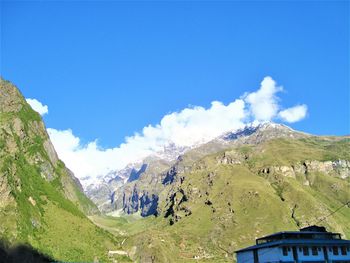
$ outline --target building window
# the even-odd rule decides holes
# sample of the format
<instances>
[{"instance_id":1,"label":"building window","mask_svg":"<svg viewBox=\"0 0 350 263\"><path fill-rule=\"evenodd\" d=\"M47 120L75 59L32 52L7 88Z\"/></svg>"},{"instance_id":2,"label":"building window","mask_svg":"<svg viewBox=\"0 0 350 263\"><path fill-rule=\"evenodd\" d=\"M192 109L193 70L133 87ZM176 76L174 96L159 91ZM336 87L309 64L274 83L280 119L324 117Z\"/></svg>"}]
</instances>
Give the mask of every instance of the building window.
<instances>
[{"instance_id":1,"label":"building window","mask_svg":"<svg viewBox=\"0 0 350 263\"><path fill-rule=\"evenodd\" d=\"M308 247L303 247L303 255L307 256L308 254L309 256L309 251Z\"/></svg>"},{"instance_id":2,"label":"building window","mask_svg":"<svg viewBox=\"0 0 350 263\"><path fill-rule=\"evenodd\" d=\"M315 255L313 256L318 255L318 251L317 247L312 247L312 255Z\"/></svg>"},{"instance_id":3,"label":"building window","mask_svg":"<svg viewBox=\"0 0 350 263\"><path fill-rule=\"evenodd\" d=\"M347 255L347 250L345 246L342 246L341 249L341 254L343 255Z\"/></svg>"},{"instance_id":4,"label":"building window","mask_svg":"<svg viewBox=\"0 0 350 263\"><path fill-rule=\"evenodd\" d=\"M333 255L339 255L338 247L337 246L333 246Z\"/></svg>"},{"instance_id":5,"label":"building window","mask_svg":"<svg viewBox=\"0 0 350 263\"><path fill-rule=\"evenodd\" d=\"M288 248L286 247L282 247L283 255L284 256L288 256Z\"/></svg>"}]
</instances>

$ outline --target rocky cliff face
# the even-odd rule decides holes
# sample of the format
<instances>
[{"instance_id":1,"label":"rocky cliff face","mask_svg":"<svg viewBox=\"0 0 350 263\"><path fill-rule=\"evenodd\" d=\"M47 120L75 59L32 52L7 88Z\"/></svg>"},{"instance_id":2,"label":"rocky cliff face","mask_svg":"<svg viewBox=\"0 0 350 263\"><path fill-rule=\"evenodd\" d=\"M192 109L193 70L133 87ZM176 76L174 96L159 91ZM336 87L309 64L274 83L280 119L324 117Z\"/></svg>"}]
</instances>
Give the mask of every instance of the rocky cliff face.
<instances>
[{"instance_id":1,"label":"rocky cliff face","mask_svg":"<svg viewBox=\"0 0 350 263\"><path fill-rule=\"evenodd\" d=\"M135 163L131 163L121 170L111 171L106 175L101 177L97 183L87 186L86 191L87 196L97 205L102 212L109 212L122 209L125 213L132 213L141 211L141 214L153 214L154 211L150 212L147 206L153 209L154 205L145 205L145 212L142 208L144 203L148 204L148 202L155 203L157 199L157 194L153 195L155 191L138 187L144 183L138 183L137 185L138 192L142 192L143 199L139 196L140 199L136 201L134 191L132 190L134 186L133 181L144 181L146 177L152 174L152 177L157 178L162 177L161 173L169 169L179 156L192 149L189 147L178 146L173 143L169 143L163 147L163 149ZM171 176L169 171L169 176L163 180L171 180ZM151 186L151 188L156 188L160 186ZM138 201L138 205L133 203ZM134 208L138 206L138 210Z\"/></svg>"},{"instance_id":2,"label":"rocky cliff face","mask_svg":"<svg viewBox=\"0 0 350 263\"><path fill-rule=\"evenodd\" d=\"M314 160L312 161L306 160L302 163L299 163L288 166L273 166L264 168L258 171L259 174L280 174L289 177L297 178L296 177L297 174L305 175L316 172L323 173L333 176L337 176L343 179L349 178L350 174L350 160L345 160L325 161L323 162Z\"/></svg>"},{"instance_id":3,"label":"rocky cliff face","mask_svg":"<svg viewBox=\"0 0 350 263\"><path fill-rule=\"evenodd\" d=\"M141 216L146 217L144 216L157 215L158 200L158 196L150 193L145 190L141 190L141 191L142 192L138 192L139 190L135 184L134 187L131 192L128 192L127 190L123 192L123 199L122 208L125 213L130 214L140 212Z\"/></svg>"},{"instance_id":4,"label":"rocky cliff face","mask_svg":"<svg viewBox=\"0 0 350 263\"><path fill-rule=\"evenodd\" d=\"M129 214L140 212L142 216L152 215L157 213L158 193L160 188L162 188L164 177L172 162L170 162L166 159L162 159L157 156L150 156L142 161L145 161L142 163L138 163L127 166L126 168L113 173L109 179L104 178L98 185L92 185L87 188L87 194L99 208L103 212L111 212L117 210L121 210L126 213Z\"/></svg>"},{"instance_id":5,"label":"rocky cliff face","mask_svg":"<svg viewBox=\"0 0 350 263\"><path fill-rule=\"evenodd\" d=\"M187 168L181 156L176 161L171 164L163 160L151 161L146 169L138 179L130 182L115 190L114 193L112 202L115 210L122 209L125 213L130 214L140 212L141 216L158 215L158 210L159 194L167 187L173 184L177 180L183 180L178 174L182 174Z\"/></svg>"}]
</instances>

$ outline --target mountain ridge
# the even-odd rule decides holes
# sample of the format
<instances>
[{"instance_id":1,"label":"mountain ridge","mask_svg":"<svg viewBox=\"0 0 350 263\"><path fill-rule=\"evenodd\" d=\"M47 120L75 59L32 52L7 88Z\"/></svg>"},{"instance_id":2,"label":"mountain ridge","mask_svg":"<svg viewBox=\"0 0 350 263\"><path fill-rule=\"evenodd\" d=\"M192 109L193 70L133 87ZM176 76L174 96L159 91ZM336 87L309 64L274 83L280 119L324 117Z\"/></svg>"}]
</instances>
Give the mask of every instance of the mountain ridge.
<instances>
[{"instance_id":1,"label":"mountain ridge","mask_svg":"<svg viewBox=\"0 0 350 263\"><path fill-rule=\"evenodd\" d=\"M119 184L117 188L109 187L110 196L105 197L104 207L102 211L109 212L122 209L128 213L133 213L138 211L141 203L136 205L131 209L127 208L130 200L134 198L139 199L141 194L135 191L138 185L145 185L139 189L142 192L141 197L147 199L147 202L158 202L158 198L155 198L160 190L165 185L172 182L176 173L187 168L176 165L180 159L180 163L185 155L188 163L194 162L207 155L218 152L227 148L251 144L254 145L260 144L270 140L279 138L300 139L313 137L313 135L303 132L297 131L283 124L279 124L271 122L265 122L256 124L247 124L244 128L236 130L232 132L226 132L214 139L206 143L195 146L188 149L181 155L174 159L162 168L159 174L148 175L146 169L140 172L139 177L147 178L145 182L138 181L132 184L125 180L126 184ZM147 212L141 212L141 214L148 215L158 213L154 209L151 213ZM155 179L159 183L153 184L155 189L150 188L151 181ZM88 196L94 198L92 194L88 192ZM127 201L130 195L134 197ZM138 169L142 166L139 162ZM154 190L158 193L155 196ZM148 162L143 162L144 166ZM151 160L152 167L152 158L148 158ZM154 207L155 203L150 206ZM108 188L109 185L104 186Z\"/></svg>"}]
</instances>

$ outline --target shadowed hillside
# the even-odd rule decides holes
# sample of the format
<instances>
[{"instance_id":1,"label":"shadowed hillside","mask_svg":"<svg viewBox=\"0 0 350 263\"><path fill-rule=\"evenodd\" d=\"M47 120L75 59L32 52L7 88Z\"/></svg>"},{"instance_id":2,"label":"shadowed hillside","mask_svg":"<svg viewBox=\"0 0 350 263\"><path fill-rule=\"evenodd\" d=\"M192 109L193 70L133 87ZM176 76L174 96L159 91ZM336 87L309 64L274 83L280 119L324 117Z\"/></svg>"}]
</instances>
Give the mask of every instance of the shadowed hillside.
<instances>
[{"instance_id":1,"label":"shadowed hillside","mask_svg":"<svg viewBox=\"0 0 350 263\"><path fill-rule=\"evenodd\" d=\"M44 263L53 262L55 261L51 258L47 256L42 254L38 251L28 245L18 245L13 247L9 247L5 245L5 242L0 241L0 263L19 263L17 262L26 263Z\"/></svg>"}]
</instances>

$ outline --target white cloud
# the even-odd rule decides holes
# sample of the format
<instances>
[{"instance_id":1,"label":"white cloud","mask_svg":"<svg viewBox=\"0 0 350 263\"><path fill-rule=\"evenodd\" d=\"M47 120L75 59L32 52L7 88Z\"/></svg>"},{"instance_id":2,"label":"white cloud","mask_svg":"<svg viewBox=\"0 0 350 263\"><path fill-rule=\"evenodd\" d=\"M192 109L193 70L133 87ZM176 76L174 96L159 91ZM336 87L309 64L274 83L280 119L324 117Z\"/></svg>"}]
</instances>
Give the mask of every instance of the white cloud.
<instances>
[{"instance_id":1,"label":"white cloud","mask_svg":"<svg viewBox=\"0 0 350 263\"><path fill-rule=\"evenodd\" d=\"M290 123L293 123L301 120L304 119L307 113L307 107L304 103L303 105L298 105L287 109L279 112L278 116L283 120Z\"/></svg>"},{"instance_id":2,"label":"white cloud","mask_svg":"<svg viewBox=\"0 0 350 263\"><path fill-rule=\"evenodd\" d=\"M84 186L100 176L107 174L110 170L114 170L124 168L127 164L138 161L151 154L162 150L164 146L170 143L174 143L179 146L192 146L198 143L203 143L209 141L226 132L236 130L243 127L249 122L260 122L272 120L277 117L288 122L294 122L299 120L305 116L307 109L305 105L301 105L279 112L279 100L276 94L282 90L271 77L265 77L261 83L261 87L256 91L251 93L247 93L240 98L226 105L218 101L213 101L208 109L200 106L186 108L179 112L175 112L165 115L156 126L149 125L143 128L141 132L129 137L125 137L125 142L115 148L105 149L100 148L96 140L85 145L83 145L78 137L70 130L64 130L48 129L48 132L59 156L81 181Z\"/></svg>"},{"instance_id":3,"label":"white cloud","mask_svg":"<svg viewBox=\"0 0 350 263\"><path fill-rule=\"evenodd\" d=\"M283 88L277 86L275 81L270 77L266 76L261 83L261 87L258 91L250 93L245 97L245 101L250 104L250 109L253 116L255 120L262 121L270 121L274 117L275 117L277 113L279 108L278 103L278 99L276 93L283 90Z\"/></svg>"},{"instance_id":4,"label":"white cloud","mask_svg":"<svg viewBox=\"0 0 350 263\"><path fill-rule=\"evenodd\" d=\"M164 116L159 124L155 126L150 125L143 128L142 133L130 137L126 137L125 142L118 147L109 149L102 149L98 147L97 141L91 142L86 145L81 145L79 138L73 134L71 130L66 130L60 131L52 128L48 128L48 132L51 139L59 156L81 181L85 185L98 176L107 174L111 170L120 169L130 163L135 162L151 154L162 150L164 146L170 143L174 143L180 146L191 146L197 143L201 143L206 142L218 136L226 131L234 130L243 127L246 114L244 110L245 104L243 100L239 99L229 104L225 105L220 102L214 101L210 108L206 109L202 107L186 108L180 112L175 112Z\"/></svg>"},{"instance_id":5,"label":"white cloud","mask_svg":"<svg viewBox=\"0 0 350 263\"><path fill-rule=\"evenodd\" d=\"M98 176L106 174L112 169L116 169L121 168L119 164L123 163L126 156L122 154L128 154L117 148L111 149L99 149L96 141L88 143L87 145L82 145L79 138L73 134L71 130L65 130L61 131L51 128L47 128L51 140L59 156L65 163L68 168L72 170L85 186L91 181L84 178L91 177L92 180Z\"/></svg>"},{"instance_id":6,"label":"white cloud","mask_svg":"<svg viewBox=\"0 0 350 263\"><path fill-rule=\"evenodd\" d=\"M42 116L48 113L48 106L46 105L44 105L39 101L35 99L27 98L26 100L27 102L32 108L34 110L40 114Z\"/></svg>"}]
</instances>

